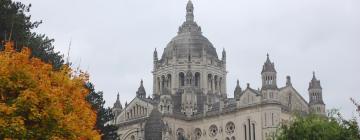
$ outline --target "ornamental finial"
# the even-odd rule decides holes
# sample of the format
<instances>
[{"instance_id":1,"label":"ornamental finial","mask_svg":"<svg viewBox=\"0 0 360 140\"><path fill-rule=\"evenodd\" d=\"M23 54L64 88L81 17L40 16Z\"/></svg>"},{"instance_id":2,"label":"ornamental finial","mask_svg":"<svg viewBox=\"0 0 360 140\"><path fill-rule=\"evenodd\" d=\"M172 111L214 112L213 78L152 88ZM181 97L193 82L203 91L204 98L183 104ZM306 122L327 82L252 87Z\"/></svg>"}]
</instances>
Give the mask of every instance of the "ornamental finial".
<instances>
[{"instance_id":1,"label":"ornamental finial","mask_svg":"<svg viewBox=\"0 0 360 140\"><path fill-rule=\"evenodd\" d=\"M186 21L193 22L194 20L194 16L193 12L194 8L193 3L192 4L191 0L189 0L186 7Z\"/></svg>"}]
</instances>

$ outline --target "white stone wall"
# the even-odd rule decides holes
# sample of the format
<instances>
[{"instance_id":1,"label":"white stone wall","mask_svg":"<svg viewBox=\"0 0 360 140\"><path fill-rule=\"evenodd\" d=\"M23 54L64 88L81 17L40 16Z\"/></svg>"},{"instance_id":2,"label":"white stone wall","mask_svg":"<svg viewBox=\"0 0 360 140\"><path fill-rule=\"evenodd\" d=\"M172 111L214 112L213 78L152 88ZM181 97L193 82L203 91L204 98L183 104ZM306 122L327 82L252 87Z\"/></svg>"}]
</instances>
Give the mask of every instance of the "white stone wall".
<instances>
[{"instance_id":1,"label":"white stone wall","mask_svg":"<svg viewBox=\"0 0 360 140\"><path fill-rule=\"evenodd\" d=\"M280 121L287 118L282 115L280 107L276 105L271 105L263 106L255 106L241 109L235 112L230 113L226 114L220 114L216 116L206 117L198 120L190 121L186 121L178 120L174 118L165 117L163 120L168 123L172 131L171 140L177 140L176 130L182 128L185 132L185 136L190 140L196 140L196 136L195 129L201 129L201 136L199 140L231 140L233 137L238 140L245 140L245 125L246 127L246 140L250 140L249 133L249 121L250 119L251 136L251 140L265 140L266 138L271 136L271 134L275 133L276 129L279 125ZM228 133L226 125L230 122L235 124L235 128L233 133ZM212 125L216 126L218 131L215 136L212 136L209 129ZM255 134L253 132L253 126L255 126Z\"/></svg>"},{"instance_id":2,"label":"white stone wall","mask_svg":"<svg viewBox=\"0 0 360 140\"><path fill-rule=\"evenodd\" d=\"M145 135L144 136L144 131L142 131L144 127L143 124L138 123L138 124L129 125L124 127L122 127L117 130L117 134L119 135L120 140L143 140Z\"/></svg>"}]
</instances>

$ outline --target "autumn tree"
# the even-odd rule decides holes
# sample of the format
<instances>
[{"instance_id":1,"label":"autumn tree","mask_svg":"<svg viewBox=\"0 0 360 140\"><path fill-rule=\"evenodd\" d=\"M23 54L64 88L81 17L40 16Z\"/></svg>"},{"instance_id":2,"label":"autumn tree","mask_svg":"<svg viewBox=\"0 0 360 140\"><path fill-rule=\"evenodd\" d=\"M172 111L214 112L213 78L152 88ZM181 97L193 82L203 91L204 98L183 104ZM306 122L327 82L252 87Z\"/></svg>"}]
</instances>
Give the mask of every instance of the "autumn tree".
<instances>
[{"instance_id":1,"label":"autumn tree","mask_svg":"<svg viewBox=\"0 0 360 140\"><path fill-rule=\"evenodd\" d=\"M307 116L297 116L295 120L294 120L289 124L285 124L281 126L281 129L279 129L279 134L277 140L359 140L360 138L359 127L356 119L352 119L348 120L344 119L338 111L333 110L329 113L328 117L320 116L312 114Z\"/></svg>"},{"instance_id":2,"label":"autumn tree","mask_svg":"<svg viewBox=\"0 0 360 140\"><path fill-rule=\"evenodd\" d=\"M84 86L88 81L88 75L82 72L74 71L69 67L65 65L58 70L54 72L52 65L43 62L37 58L29 58L31 53L28 48L24 47L20 52L13 50L13 43L7 42L4 51L0 51L0 139L4 139L8 138L13 139L100 139L100 133L95 129L96 117L96 113L86 99L90 91Z\"/></svg>"},{"instance_id":3,"label":"autumn tree","mask_svg":"<svg viewBox=\"0 0 360 140\"><path fill-rule=\"evenodd\" d=\"M31 16L29 13L32 4L26 5L20 2L14 2L11 0L0 0L0 40L15 40L15 46L16 50L20 51L24 45L31 49L31 56L34 57L39 58L43 61L52 64L54 68L59 69L64 63L63 56L58 52L54 51L54 47L53 45L54 39L52 39L43 34L39 34L31 31L39 26L43 21L31 21ZM0 45L0 49L4 49L1 43Z\"/></svg>"}]
</instances>

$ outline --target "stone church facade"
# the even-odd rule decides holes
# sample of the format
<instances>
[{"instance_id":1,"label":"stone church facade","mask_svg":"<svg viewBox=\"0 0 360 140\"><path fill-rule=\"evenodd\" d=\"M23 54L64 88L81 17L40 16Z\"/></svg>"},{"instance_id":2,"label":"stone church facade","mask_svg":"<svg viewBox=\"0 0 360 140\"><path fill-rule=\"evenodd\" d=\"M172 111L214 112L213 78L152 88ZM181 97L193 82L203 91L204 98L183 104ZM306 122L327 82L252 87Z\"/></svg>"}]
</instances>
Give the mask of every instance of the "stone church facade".
<instances>
[{"instance_id":1,"label":"stone church facade","mask_svg":"<svg viewBox=\"0 0 360 140\"><path fill-rule=\"evenodd\" d=\"M235 89L233 98L228 98L226 88L227 71L226 68L226 54L225 50L222 51L221 60L218 56L216 50L210 41L202 35L201 28L194 20L193 5L190 0L186 7L186 20L179 28L177 35L169 42L160 58L159 59L156 49L153 55L153 93L151 98L147 96L142 80L134 99L123 107L119 100L119 95L113 107L113 111L116 115L114 120L109 122L118 126L119 128L117 132L120 136L120 140L264 140L273 139L277 129L280 124L289 121L294 113L307 114L312 113L325 115L325 105L322 99L322 88L314 73L309 85L308 92L310 98L308 102L302 97L292 85L290 76L286 76L286 85L280 88L277 84L277 72L274 64L270 59L268 54L262 68L261 75L262 85L261 89L254 89L247 83L247 87L241 88L238 81Z\"/></svg>"}]
</instances>

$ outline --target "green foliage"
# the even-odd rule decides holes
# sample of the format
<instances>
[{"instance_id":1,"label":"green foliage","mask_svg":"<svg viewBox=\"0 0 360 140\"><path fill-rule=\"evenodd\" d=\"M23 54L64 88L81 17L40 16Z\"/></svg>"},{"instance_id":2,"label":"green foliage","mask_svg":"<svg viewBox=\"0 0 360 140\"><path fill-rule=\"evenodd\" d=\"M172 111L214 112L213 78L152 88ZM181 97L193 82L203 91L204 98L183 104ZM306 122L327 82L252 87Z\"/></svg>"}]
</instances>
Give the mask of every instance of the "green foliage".
<instances>
[{"instance_id":1,"label":"green foliage","mask_svg":"<svg viewBox=\"0 0 360 140\"><path fill-rule=\"evenodd\" d=\"M39 21L31 22L31 16L27 14L30 12L31 5L25 5L20 2L13 2L10 0L0 0L0 41L9 40L15 40L15 48L20 51L25 45L32 50L32 56L40 59L45 62L52 64L54 68L59 69L64 62L63 57L59 52L55 52L52 44L55 40L49 38L43 34L38 34L30 31L36 28L43 22ZM0 45L0 48L3 49L3 45Z\"/></svg>"},{"instance_id":2,"label":"green foliage","mask_svg":"<svg viewBox=\"0 0 360 140\"><path fill-rule=\"evenodd\" d=\"M113 140L117 138L117 136L115 132L117 129L117 127L112 125L107 125L106 123L110 121L114 118L114 114L112 112L111 108L105 108L104 106L105 102L103 98L103 92L101 91L95 91L94 86L92 83L87 83L86 86L90 91L90 93L87 97L88 103L89 101L92 105L93 109L97 111L96 128L100 131L102 135L101 139L106 140Z\"/></svg>"},{"instance_id":3,"label":"green foliage","mask_svg":"<svg viewBox=\"0 0 360 140\"><path fill-rule=\"evenodd\" d=\"M358 124L355 118L353 119L347 120L341 117L340 113L337 111L331 111L328 117L320 116L314 114L306 116L298 116L289 124L285 124L281 126L280 132L277 139L280 140L360 140L359 128Z\"/></svg>"}]
</instances>

